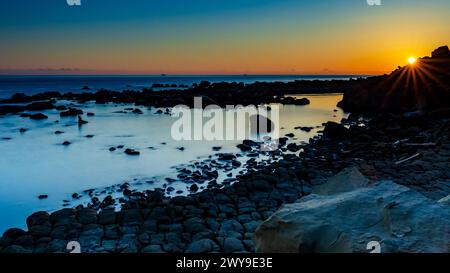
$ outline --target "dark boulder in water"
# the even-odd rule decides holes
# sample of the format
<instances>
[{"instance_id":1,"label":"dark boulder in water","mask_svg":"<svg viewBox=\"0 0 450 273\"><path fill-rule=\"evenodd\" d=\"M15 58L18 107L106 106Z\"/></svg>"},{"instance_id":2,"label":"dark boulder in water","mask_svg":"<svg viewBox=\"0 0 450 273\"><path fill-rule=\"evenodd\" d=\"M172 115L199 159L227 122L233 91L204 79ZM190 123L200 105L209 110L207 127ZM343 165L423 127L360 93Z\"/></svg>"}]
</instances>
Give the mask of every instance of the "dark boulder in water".
<instances>
[{"instance_id":1,"label":"dark boulder in water","mask_svg":"<svg viewBox=\"0 0 450 273\"><path fill-rule=\"evenodd\" d=\"M82 115L83 113L83 111L79 109L73 108L69 108L69 110L61 112L60 113L60 117L64 117L75 116Z\"/></svg>"},{"instance_id":2,"label":"dark boulder in water","mask_svg":"<svg viewBox=\"0 0 450 273\"><path fill-rule=\"evenodd\" d=\"M275 124L268 118L262 115L257 114L259 115L254 115L250 116L250 133L253 135L265 134L270 133L272 132L275 126Z\"/></svg>"},{"instance_id":3,"label":"dark boulder in water","mask_svg":"<svg viewBox=\"0 0 450 273\"><path fill-rule=\"evenodd\" d=\"M132 113L137 114L143 114L143 111L138 108L136 108L132 110Z\"/></svg>"},{"instance_id":4,"label":"dark boulder in water","mask_svg":"<svg viewBox=\"0 0 450 273\"><path fill-rule=\"evenodd\" d=\"M80 126L84 124L87 124L89 122L87 121L83 120L80 115L79 117L78 115L78 125Z\"/></svg>"},{"instance_id":5,"label":"dark boulder in water","mask_svg":"<svg viewBox=\"0 0 450 273\"><path fill-rule=\"evenodd\" d=\"M56 107L50 102L36 102L29 104L25 106L25 110L32 111L39 111L44 110L53 109Z\"/></svg>"},{"instance_id":6,"label":"dark boulder in water","mask_svg":"<svg viewBox=\"0 0 450 273\"><path fill-rule=\"evenodd\" d=\"M323 130L324 135L333 139L342 139L349 136L350 130L343 126L343 125L333 122L327 122L326 124L325 122L324 132Z\"/></svg>"},{"instance_id":7,"label":"dark boulder in water","mask_svg":"<svg viewBox=\"0 0 450 273\"><path fill-rule=\"evenodd\" d=\"M29 118L33 120L39 120L48 119L48 116L45 115L41 113L37 113L37 114L30 115Z\"/></svg>"},{"instance_id":8,"label":"dark boulder in water","mask_svg":"<svg viewBox=\"0 0 450 273\"><path fill-rule=\"evenodd\" d=\"M293 97L286 97L282 99L282 103L285 104L299 105L301 106L310 104L310 103L309 99L305 98L297 99Z\"/></svg>"},{"instance_id":9,"label":"dark boulder in water","mask_svg":"<svg viewBox=\"0 0 450 273\"><path fill-rule=\"evenodd\" d=\"M123 152L128 155L132 155L135 156L140 155L140 152L136 150L128 148Z\"/></svg>"},{"instance_id":10,"label":"dark boulder in water","mask_svg":"<svg viewBox=\"0 0 450 273\"><path fill-rule=\"evenodd\" d=\"M44 194L43 195L39 195L38 198L38 199L42 200L43 199L47 199L48 197L48 195Z\"/></svg>"},{"instance_id":11,"label":"dark boulder in water","mask_svg":"<svg viewBox=\"0 0 450 273\"><path fill-rule=\"evenodd\" d=\"M251 151L252 149L252 147L248 145L244 144L238 144L236 147L238 148L243 152Z\"/></svg>"},{"instance_id":12,"label":"dark boulder in water","mask_svg":"<svg viewBox=\"0 0 450 273\"><path fill-rule=\"evenodd\" d=\"M65 141L61 144L64 146L68 146L71 145L71 142L67 141Z\"/></svg>"}]
</instances>

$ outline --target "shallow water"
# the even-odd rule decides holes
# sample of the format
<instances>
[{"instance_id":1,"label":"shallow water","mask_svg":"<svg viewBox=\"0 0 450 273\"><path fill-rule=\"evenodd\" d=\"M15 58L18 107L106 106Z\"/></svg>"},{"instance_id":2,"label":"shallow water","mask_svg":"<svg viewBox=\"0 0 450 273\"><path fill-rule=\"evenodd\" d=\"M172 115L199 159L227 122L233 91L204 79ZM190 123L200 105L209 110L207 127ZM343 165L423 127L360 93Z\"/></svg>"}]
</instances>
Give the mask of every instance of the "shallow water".
<instances>
[{"instance_id":1,"label":"shallow water","mask_svg":"<svg viewBox=\"0 0 450 273\"><path fill-rule=\"evenodd\" d=\"M166 183L165 178L177 176L174 167L199 159L205 159L213 153L212 147L221 146L221 152L240 152L235 146L242 141L176 141L171 138L171 126L176 119L168 115L155 115L156 108L150 110L139 107L144 111L143 115L115 113L131 105L106 105L86 104L81 106L85 112L94 112L94 117L83 117L90 122L79 129L75 118L60 118L56 110L43 111L50 119L42 121L34 121L14 115L0 117L0 233L10 227L15 226L25 228L25 218L34 211L43 210L51 211L62 208L63 200L69 200L71 205L77 204L71 197L72 193L79 193L89 189L99 189L125 182L135 183L135 188L146 189L161 187ZM308 133L293 129L298 126L318 126L327 121L340 121L345 114L340 110L335 111L337 102L342 98L340 94L301 96L311 99L311 104L306 106L287 105L280 108L280 119L281 135L293 132L297 141L306 141L318 134L319 127ZM141 156L128 156L121 150L110 152L108 148L119 145L136 149L141 152ZM182 183L174 183L174 188L186 191L186 186ZM47 194L49 198L42 200L36 198L42 194ZM71 141L71 146L60 145L65 141ZM20 128L27 128L26 133L19 133ZM54 134L57 130L65 132L59 135ZM176 147L186 147L183 152ZM86 138L91 134L94 138ZM147 181L155 182L149 185Z\"/></svg>"}]
</instances>

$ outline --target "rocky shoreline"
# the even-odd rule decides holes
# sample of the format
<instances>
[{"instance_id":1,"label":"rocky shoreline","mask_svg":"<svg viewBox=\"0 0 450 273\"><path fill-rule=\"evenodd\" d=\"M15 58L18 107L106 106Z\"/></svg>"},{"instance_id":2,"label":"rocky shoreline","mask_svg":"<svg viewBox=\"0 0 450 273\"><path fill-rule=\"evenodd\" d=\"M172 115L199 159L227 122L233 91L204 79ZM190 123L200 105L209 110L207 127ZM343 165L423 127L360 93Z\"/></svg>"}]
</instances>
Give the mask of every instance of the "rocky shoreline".
<instances>
[{"instance_id":1,"label":"rocky shoreline","mask_svg":"<svg viewBox=\"0 0 450 273\"><path fill-rule=\"evenodd\" d=\"M13 228L6 231L0 241L0 252L39 253L65 252L68 241L79 241L83 252L98 253L144 253L167 252L171 253L190 252L198 253L215 252L254 252L253 235L258 226L284 204L292 203L301 197L310 194L314 188L325 183L332 176L349 167L354 167L371 180L376 181L387 179L408 187L434 200L444 198L450 194L450 170L449 166L450 148L450 111L445 109L427 113L412 115L381 115L367 119L354 115L343 121L346 126L333 123L325 124L323 136L312 139L309 144L300 147L304 150L299 155L286 153L286 143L281 140L279 151L263 152L275 159L271 163L251 161L245 174L239 175L237 183L221 188L213 187L186 197L166 197L163 190L158 190L135 193L126 202L120 211L105 209L98 211L93 208L67 208L51 213L37 212L27 218L28 231Z\"/></svg>"},{"instance_id":2,"label":"rocky shoreline","mask_svg":"<svg viewBox=\"0 0 450 273\"><path fill-rule=\"evenodd\" d=\"M126 199L120 211L108 209L111 199L103 200L104 205L63 209L52 213L37 212L27 218L28 231L15 228L7 230L0 239L0 253L44 253L67 252L66 247L69 241L80 242L82 252L95 253L166 253L255 252L254 231L280 208L310 194L344 169L354 168L372 182L388 180L405 188L391 187L399 194L411 191L430 200L447 200L450 193L450 137L449 68L450 52L447 46L434 51L431 58L424 58L420 60L424 66L432 66L441 73L434 73L438 82L431 84L429 79L411 86L407 81L397 86L404 72L409 73L413 68L400 68L390 75L344 82L340 81L262 85L267 91L249 92L262 89L260 82L248 86L237 84L214 84L204 83L178 93L126 91L122 92L102 91L94 93L72 94L47 93L34 96L17 95L2 103L29 103L24 110L42 110L54 107L53 99L66 99L81 102L93 100L99 103L111 102L160 107L171 107L178 104L191 105L193 96L204 96L204 105L249 104L271 103L304 104L304 101L284 98L287 93L315 87L329 91L338 87L346 91L340 107L353 113L340 124L329 122L324 125L323 134L310 140L309 144L288 143L288 137L279 140L279 149L269 152L261 150L249 143L243 143L242 153L268 156L268 160L249 160L245 167L246 171L237 176L235 183L224 187L212 187L185 197L168 198L163 190L139 192L123 190ZM0 114L22 112L24 106L12 106L2 105L0 109ZM220 155L218 160L232 166L235 155ZM450 229L444 225L444 239L448 239ZM74 110L60 109L68 114L78 115ZM193 173L185 173L184 179L192 178ZM28 117L38 119L46 117L33 115ZM396 253L399 249L394 246L389 250ZM355 217L359 217L359 211L354 210ZM417 94L417 87L425 92ZM311 128L297 127L305 131ZM48 100L44 102L32 102L38 100Z\"/></svg>"}]
</instances>

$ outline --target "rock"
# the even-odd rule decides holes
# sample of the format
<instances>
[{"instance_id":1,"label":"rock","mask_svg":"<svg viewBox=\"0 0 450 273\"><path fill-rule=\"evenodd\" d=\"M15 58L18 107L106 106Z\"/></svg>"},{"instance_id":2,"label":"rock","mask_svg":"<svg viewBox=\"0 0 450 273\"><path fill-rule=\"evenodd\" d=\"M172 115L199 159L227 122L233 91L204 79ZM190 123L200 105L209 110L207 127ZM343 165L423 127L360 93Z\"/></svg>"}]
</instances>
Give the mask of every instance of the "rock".
<instances>
[{"instance_id":1,"label":"rock","mask_svg":"<svg viewBox=\"0 0 450 273\"><path fill-rule=\"evenodd\" d=\"M95 209L89 208L84 208L77 211L78 216L78 220L81 224L85 225L89 224L93 224L97 223L97 212Z\"/></svg>"},{"instance_id":2,"label":"rock","mask_svg":"<svg viewBox=\"0 0 450 273\"><path fill-rule=\"evenodd\" d=\"M201 239L203 240L196 241L189 244L185 252L188 253L204 253L215 252L220 250L219 246L213 241L210 239Z\"/></svg>"},{"instance_id":3,"label":"rock","mask_svg":"<svg viewBox=\"0 0 450 273\"><path fill-rule=\"evenodd\" d=\"M377 184L372 187L362 188L353 191L332 195L324 196L312 194L301 199L296 203L286 205L274 214L257 229L254 236L256 251L266 253L281 252L285 253L294 252L331 252L335 253L358 252L369 252L366 245L372 241L380 242L382 253L394 252L421 253L435 252L442 253L450 251L449 247L450 239L447 235L450 231L450 208L439 204L410 189L394 183L385 181Z\"/></svg>"},{"instance_id":4,"label":"rock","mask_svg":"<svg viewBox=\"0 0 450 273\"><path fill-rule=\"evenodd\" d=\"M29 118L33 120L39 120L48 119L48 116L45 115L41 113L37 113L37 114L30 115Z\"/></svg>"},{"instance_id":5,"label":"rock","mask_svg":"<svg viewBox=\"0 0 450 273\"><path fill-rule=\"evenodd\" d=\"M114 147L110 147L109 150L111 152L116 151L116 148Z\"/></svg>"},{"instance_id":6,"label":"rock","mask_svg":"<svg viewBox=\"0 0 450 273\"><path fill-rule=\"evenodd\" d=\"M47 224L43 225L35 225L29 228L29 233L34 237L40 238L41 237L47 237L49 236L51 232L51 228L50 224Z\"/></svg>"},{"instance_id":7,"label":"rock","mask_svg":"<svg viewBox=\"0 0 450 273\"><path fill-rule=\"evenodd\" d=\"M83 120L81 116L78 116L78 125L80 126L84 124L87 124L89 122L84 120Z\"/></svg>"},{"instance_id":8,"label":"rock","mask_svg":"<svg viewBox=\"0 0 450 273\"><path fill-rule=\"evenodd\" d=\"M161 247L160 245L150 245L145 247L140 251L143 253L164 253L164 252Z\"/></svg>"},{"instance_id":9,"label":"rock","mask_svg":"<svg viewBox=\"0 0 450 273\"><path fill-rule=\"evenodd\" d=\"M34 102L25 106L25 110L32 111L39 111L51 109L53 109L56 107L50 102Z\"/></svg>"},{"instance_id":10,"label":"rock","mask_svg":"<svg viewBox=\"0 0 450 273\"><path fill-rule=\"evenodd\" d=\"M319 185L313 188L313 193L323 195L328 195L350 191L369 186L370 182L366 177L359 172L358 168L354 167L346 168L336 175L328 179L325 184Z\"/></svg>"},{"instance_id":11,"label":"rock","mask_svg":"<svg viewBox=\"0 0 450 273\"><path fill-rule=\"evenodd\" d=\"M304 127L298 127L294 128L305 132L310 132L315 128L313 127L308 127L302 126Z\"/></svg>"},{"instance_id":12,"label":"rock","mask_svg":"<svg viewBox=\"0 0 450 273\"><path fill-rule=\"evenodd\" d=\"M6 237L14 240L22 236L26 235L26 232L23 230L19 228L10 228L3 233L3 237Z\"/></svg>"},{"instance_id":13,"label":"rock","mask_svg":"<svg viewBox=\"0 0 450 273\"><path fill-rule=\"evenodd\" d=\"M252 149L252 147L248 145L242 144L237 144L239 145L235 146L243 152L251 151Z\"/></svg>"},{"instance_id":14,"label":"rock","mask_svg":"<svg viewBox=\"0 0 450 273\"><path fill-rule=\"evenodd\" d=\"M15 245L11 245L2 250L2 253L11 253L9 254L17 253L21 253L23 254L28 253L32 253L32 251L21 246Z\"/></svg>"},{"instance_id":15,"label":"rock","mask_svg":"<svg viewBox=\"0 0 450 273\"><path fill-rule=\"evenodd\" d=\"M258 115L253 115L249 117L250 123L250 133L253 135L266 134L272 132L275 128L275 124L268 118L266 116L257 114Z\"/></svg>"},{"instance_id":16,"label":"rock","mask_svg":"<svg viewBox=\"0 0 450 273\"><path fill-rule=\"evenodd\" d=\"M47 212L43 211L38 211L40 212L36 212L27 217L26 222L27 226L29 229L33 226L38 225L50 225L50 216Z\"/></svg>"},{"instance_id":17,"label":"rock","mask_svg":"<svg viewBox=\"0 0 450 273\"><path fill-rule=\"evenodd\" d=\"M48 195L44 194L40 195L39 194L38 199L40 199L41 200L49 198L48 197Z\"/></svg>"},{"instance_id":18,"label":"rock","mask_svg":"<svg viewBox=\"0 0 450 273\"><path fill-rule=\"evenodd\" d=\"M54 134L59 135L59 134L63 134L65 132L59 131L55 131Z\"/></svg>"},{"instance_id":19,"label":"rock","mask_svg":"<svg viewBox=\"0 0 450 273\"><path fill-rule=\"evenodd\" d=\"M283 104L288 104L299 105L301 106L310 104L310 103L309 99L305 98L297 99L293 97L284 97L282 101Z\"/></svg>"},{"instance_id":20,"label":"rock","mask_svg":"<svg viewBox=\"0 0 450 273\"><path fill-rule=\"evenodd\" d=\"M297 143L292 143L288 144L286 148L291 152L296 152L300 150L301 148L301 146L296 144Z\"/></svg>"},{"instance_id":21,"label":"rock","mask_svg":"<svg viewBox=\"0 0 450 273\"><path fill-rule=\"evenodd\" d=\"M325 123L324 132L323 130L324 135L333 139L335 139L339 140L344 138L348 136L349 134L349 129L340 124L333 122L330 121L330 122Z\"/></svg>"},{"instance_id":22,"label":"rock","mask_svg":"<svg viewBox=\"0 0 450 273\"><path fill-rule=\"evenodd\" d=\"M245 248L241 240L239 240L235 238L225 238L224 243L224 252L227 253L240 252L245 251Z\"/></svg>"},{"instance_id":23,"label":"rock","mask_svg":"<svg viewBox=\"0 0 450 273\"><path fill-rule=\"evenodd\" d=\"M222 222L219 232L219 235L226 237L228 233L233 231L235 232L242 233L244 232L244 228L243 227L238 221L233 219L229 219Z\"/></svg>"},{"instance_id":24,"label":"rock","mask_svg":"<svg viewBox=\"0 0 450 273\"><path fill-rule=\"evenodd\" d=\"M200 189L199 188L197 184L192 184L189 189L190 189L191 192L196 192Z\"/></svg>"},{"instance_id":25,"label":"rock","mask_svg":"<svg viewBox=\"0 0 450 273\"><path fill-rule=\"evenodd\" d=\"M67 141L65 141L61 144L64 146L68 146L71 145L71 142Z\"/></svg>"},{"instance_id":26,"label":"rock","mask_svg":"<svg viewBox=\"0 0 450 273\"><path fill-rule=\"evenodd\" d=\"M137 114L143 114L143 111L138 108L136 108L132 110L132 113Z\"/></svg>"},{"instance_id":27,"label":"rock","mask_svg":"<svg viewBox=\"0 0 450 273\"><path fill-rule=\"evenodd\" d=\"M212 147L212 150L215 151L219 151L223 148L219 146L214 146L216 147Z\"/></svg>"},{"instance_id":28,"label":"rock","mask_svg":"<svg viewBox=\"0 0 450 273\"><path fill-rule=\"evenodd\" d=\"M95 113L90 112L89 111L86 115L90 117L95 116Z\"/></svg>"},{"instance_id":29,"label":"rock","mask_svg":"<svg viewBox=\"0 0 450 273\"><path fill-rule=\"evenodd\" d=\"M128 148L123 152L128 155L132 155L135 156L140 155L140 152L136 150Z\"/></svg>"},{"instance_id":30,"label":"rock","mask_svg":"<svg viewBox=\"0 0 450 273\"><path fill-rule=\"evenodd\" d=\"M99 212L98 219L99 224L104 225L111 225L116 223L116 212L112 210L101 210L103 211Z\"/></svg>"},{"instance_id":31,"label":"rock","mask_svg":"<svg viewBox=\"0 0 450 273\"><path fill-rule=\"evenodd\" d=\"M78 116L83 114L83 111L79 109L71 108L69 108L69 110L61 112L60 113L60 117L61 117Z\"/></svg>"},{"instance_id":32,"label":"rock","mask_svg":"<svg viewBox=\"0 0 450 273\"><path fill-rule=\"evenodd\" d=\"M29 129L24 128L20 128L19 131L20 133L24 133Z\"/></svg>"},{"instance_id":33,"label":"rock","mask_svg":"<svg viewBox=\"0 0 450 273\"><path fill-rule=\"evenodd\" d=\"M436 49L432 52L432 58L450 58L450 51L448 47L449 46L442 46Z\"/></svg>"}]
</instances>

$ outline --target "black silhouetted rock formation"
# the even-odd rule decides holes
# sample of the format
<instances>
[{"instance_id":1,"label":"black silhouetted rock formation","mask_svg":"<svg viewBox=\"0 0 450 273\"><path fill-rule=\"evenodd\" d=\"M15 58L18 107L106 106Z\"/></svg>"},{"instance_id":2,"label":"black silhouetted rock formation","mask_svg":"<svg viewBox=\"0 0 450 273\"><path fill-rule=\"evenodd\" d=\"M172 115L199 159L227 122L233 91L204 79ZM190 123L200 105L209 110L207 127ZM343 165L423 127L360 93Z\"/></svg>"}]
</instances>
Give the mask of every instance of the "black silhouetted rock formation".
<instances>
[{"instance_id":1,"label":"black silhouetted rock formation","mask_svg":"<svg viewBox=\"0 0 450 273\"><path fill-rule=\"evenodd\" d=\"M446 45L437 49L432 52L432 57L419 58L415 64L399 68L390 74L376 77L371 77L360 81L344 94L344 98L339 104L340 107L349 112L373 113L380 112L385 112L398 113L412 111L424 111L450 107L450 50Z\"/></svg>"}]
</instances>

